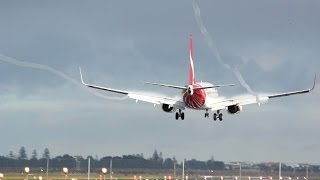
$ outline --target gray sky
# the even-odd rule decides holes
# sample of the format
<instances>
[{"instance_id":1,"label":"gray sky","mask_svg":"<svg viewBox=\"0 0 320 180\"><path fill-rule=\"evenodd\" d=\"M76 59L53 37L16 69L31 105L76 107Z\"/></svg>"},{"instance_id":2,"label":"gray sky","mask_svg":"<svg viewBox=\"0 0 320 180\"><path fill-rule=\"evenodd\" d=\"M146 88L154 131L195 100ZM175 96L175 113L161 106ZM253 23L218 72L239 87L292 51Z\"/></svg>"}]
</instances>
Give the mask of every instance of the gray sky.
<instances>
[{"instance_id":1,"label":"gray sky","mask_svg":"<svg viewBox=\"0 0 320 180\"><path fill-rule=\"evenodd\" d=\"M165 113L158 107L154 108L152 104L142 103L135 104L134 100L109 100L95 96L64 79L49 72L16 66L0 60L0 140L1 144L0 155L7 155L10 150L17 152L21 146L25 146L29 154L35 149L42 153L43 148L48 147L53 156L68 153L74 155L94 155L103 156L142 153L149 158L155 149L162 152L167 157L207 160L212 154L217 160L232 161L242 160L249 161L275 161L320 163L318 156L320 149L318 138L320 134L319 89L308 95L274 100L260 107L256 105L246 106L241 114L233 115L225 114L223 123L204 118L204 112L186 110L186 121L176 121L173 114ZM24 61L43 64L61 71L79 81L78 65L82 67L86 81L116 88L139 91L148 91L171 96L179 95L179 91L141 85L139 81L150 81L182 85L187 84L188 60L188 36L192 33L194 40L194 48L196 79L218 84L227 83L238 83L232 73L224 69L212 53L198 27L195 19L191 1L48 1L0 1L0 54ZM207 1L199 2L203 21L221 55L223 61L238 69L246 81L255 92L280 92L310 88L315 71L320 75L320 20L320 1ZM233 88L221 89L223 95L229 96L248 93L240 86ZM113 97L113 94L101 92L105 95Z\"/></svg>"}]
</instances>

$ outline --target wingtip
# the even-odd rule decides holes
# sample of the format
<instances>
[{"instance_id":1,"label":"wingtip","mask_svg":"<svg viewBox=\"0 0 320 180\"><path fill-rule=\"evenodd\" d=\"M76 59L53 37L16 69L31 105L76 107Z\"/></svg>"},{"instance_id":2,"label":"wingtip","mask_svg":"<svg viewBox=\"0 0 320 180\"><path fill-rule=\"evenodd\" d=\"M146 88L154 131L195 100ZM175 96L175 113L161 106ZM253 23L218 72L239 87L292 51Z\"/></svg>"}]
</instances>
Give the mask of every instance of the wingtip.
<instances>
[{"instance_id":1,"label":"wingtip","mask_svg":"<svg viewBox=\"0 0 320 180\"><path fill-rule=\"evenodd\" d=\"M81 72L81 67L79 65L79 67L80 76L82 84L85 84L83 80L82 71Z\"/></svg>"},{"instance_id":2,"label":"wingtip","mask_svg":"<svg viewBox=\"0 0 320 180\"><path fill-rule=\"evenodd\" d=\"M311 91L315 89L316 88L317 74L315 73L314 81L313 84L313 88L312 86Z\"/></svg>"}]
</instances>

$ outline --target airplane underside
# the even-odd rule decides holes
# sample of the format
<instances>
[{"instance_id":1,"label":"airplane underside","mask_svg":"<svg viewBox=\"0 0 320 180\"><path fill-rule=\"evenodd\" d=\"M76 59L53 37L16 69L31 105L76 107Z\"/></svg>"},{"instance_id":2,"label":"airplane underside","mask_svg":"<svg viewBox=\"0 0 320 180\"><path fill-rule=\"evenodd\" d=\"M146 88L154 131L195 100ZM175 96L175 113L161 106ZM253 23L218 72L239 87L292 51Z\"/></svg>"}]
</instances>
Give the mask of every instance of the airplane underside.
<instances>
[{"instance_id":1,"label":"airplane underside","mask_svg":"<svg viewBox=\"0 0 320 180\"><path fill-rule=\"evenodd\" d=\"M214 121L218 120L222 121L223 119L223 114L219 111L221 110L217 110L216 113L213 114L213 119ZM177 120L179 120L180 117L182 121L183 119L184 121L185 116L184 111L183 113L181 109L179 109L177 113L176 111L175 118ZM205 116L205 118L209 118L210 115L209 114L208 109L206 109Z\"/></svg>"}]
</instances>

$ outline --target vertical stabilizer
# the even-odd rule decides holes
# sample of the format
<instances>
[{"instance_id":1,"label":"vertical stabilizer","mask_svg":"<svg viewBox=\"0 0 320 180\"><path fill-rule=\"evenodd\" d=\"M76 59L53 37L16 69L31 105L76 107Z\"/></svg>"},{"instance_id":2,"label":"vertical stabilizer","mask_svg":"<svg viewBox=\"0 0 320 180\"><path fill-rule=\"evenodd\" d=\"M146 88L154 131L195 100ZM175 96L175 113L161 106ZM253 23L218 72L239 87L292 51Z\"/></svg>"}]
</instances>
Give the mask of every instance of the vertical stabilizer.
<instances>
[{"instance_id":1,"label":"vertical stabilizer","mask_svg":"<svg viewBox=\"0 0 320 180\"><path fill-rule=\"evenodd\" d=\"M190 61L189 76L189 84L195 84L195 77L194 70L193 55L193 48L192 39L192 35L190 35L189 40L189 57Z\"/></svg>"}]
</instances>

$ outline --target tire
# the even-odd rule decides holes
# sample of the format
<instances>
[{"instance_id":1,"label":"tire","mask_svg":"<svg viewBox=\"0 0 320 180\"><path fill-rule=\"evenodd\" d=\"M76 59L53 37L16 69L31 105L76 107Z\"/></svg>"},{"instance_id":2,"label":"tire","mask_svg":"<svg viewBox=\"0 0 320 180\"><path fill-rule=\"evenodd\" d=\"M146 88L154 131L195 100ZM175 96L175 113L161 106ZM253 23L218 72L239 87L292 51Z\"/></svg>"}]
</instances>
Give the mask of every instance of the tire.
<instances>
[{"instance_id":1,"label":"tire","mask_svg":"<svg viewBox=\"0 0 320 180\"><path fill-rule=\"evenodd\" d=\"M214 113L213 118L214 121L218 120L217 119L217 115L218 114Z\"/></svg>"},{"instance_id":2,"label":"tire","mask_svg":"<svg viewBox=\"0 0 320 180\"><path fill-rule=\"evenodd\" d=\"M222 121L223 119L223 114L219 114L219 120Z\"/></svg>"},{"instance_id":3,"label":"tire","mask_svg":"<svg viewBox=\"0 0 320 180\"><path fill-rule=\"evenodd\" d=\"M185 117L183 112L182 114L181 112L181 120L184 120L184 116Z\"/></svg>"},{"instance_id":4,"label":"tire","mask_svg":"<svg viewBox=\"0 0 320 180\"><path fill-rule=\"evenodd\" d=\"M177 111L175 116L176 120L180 119L179 118L179 113Z\"/></svg>"}]
</instances>

